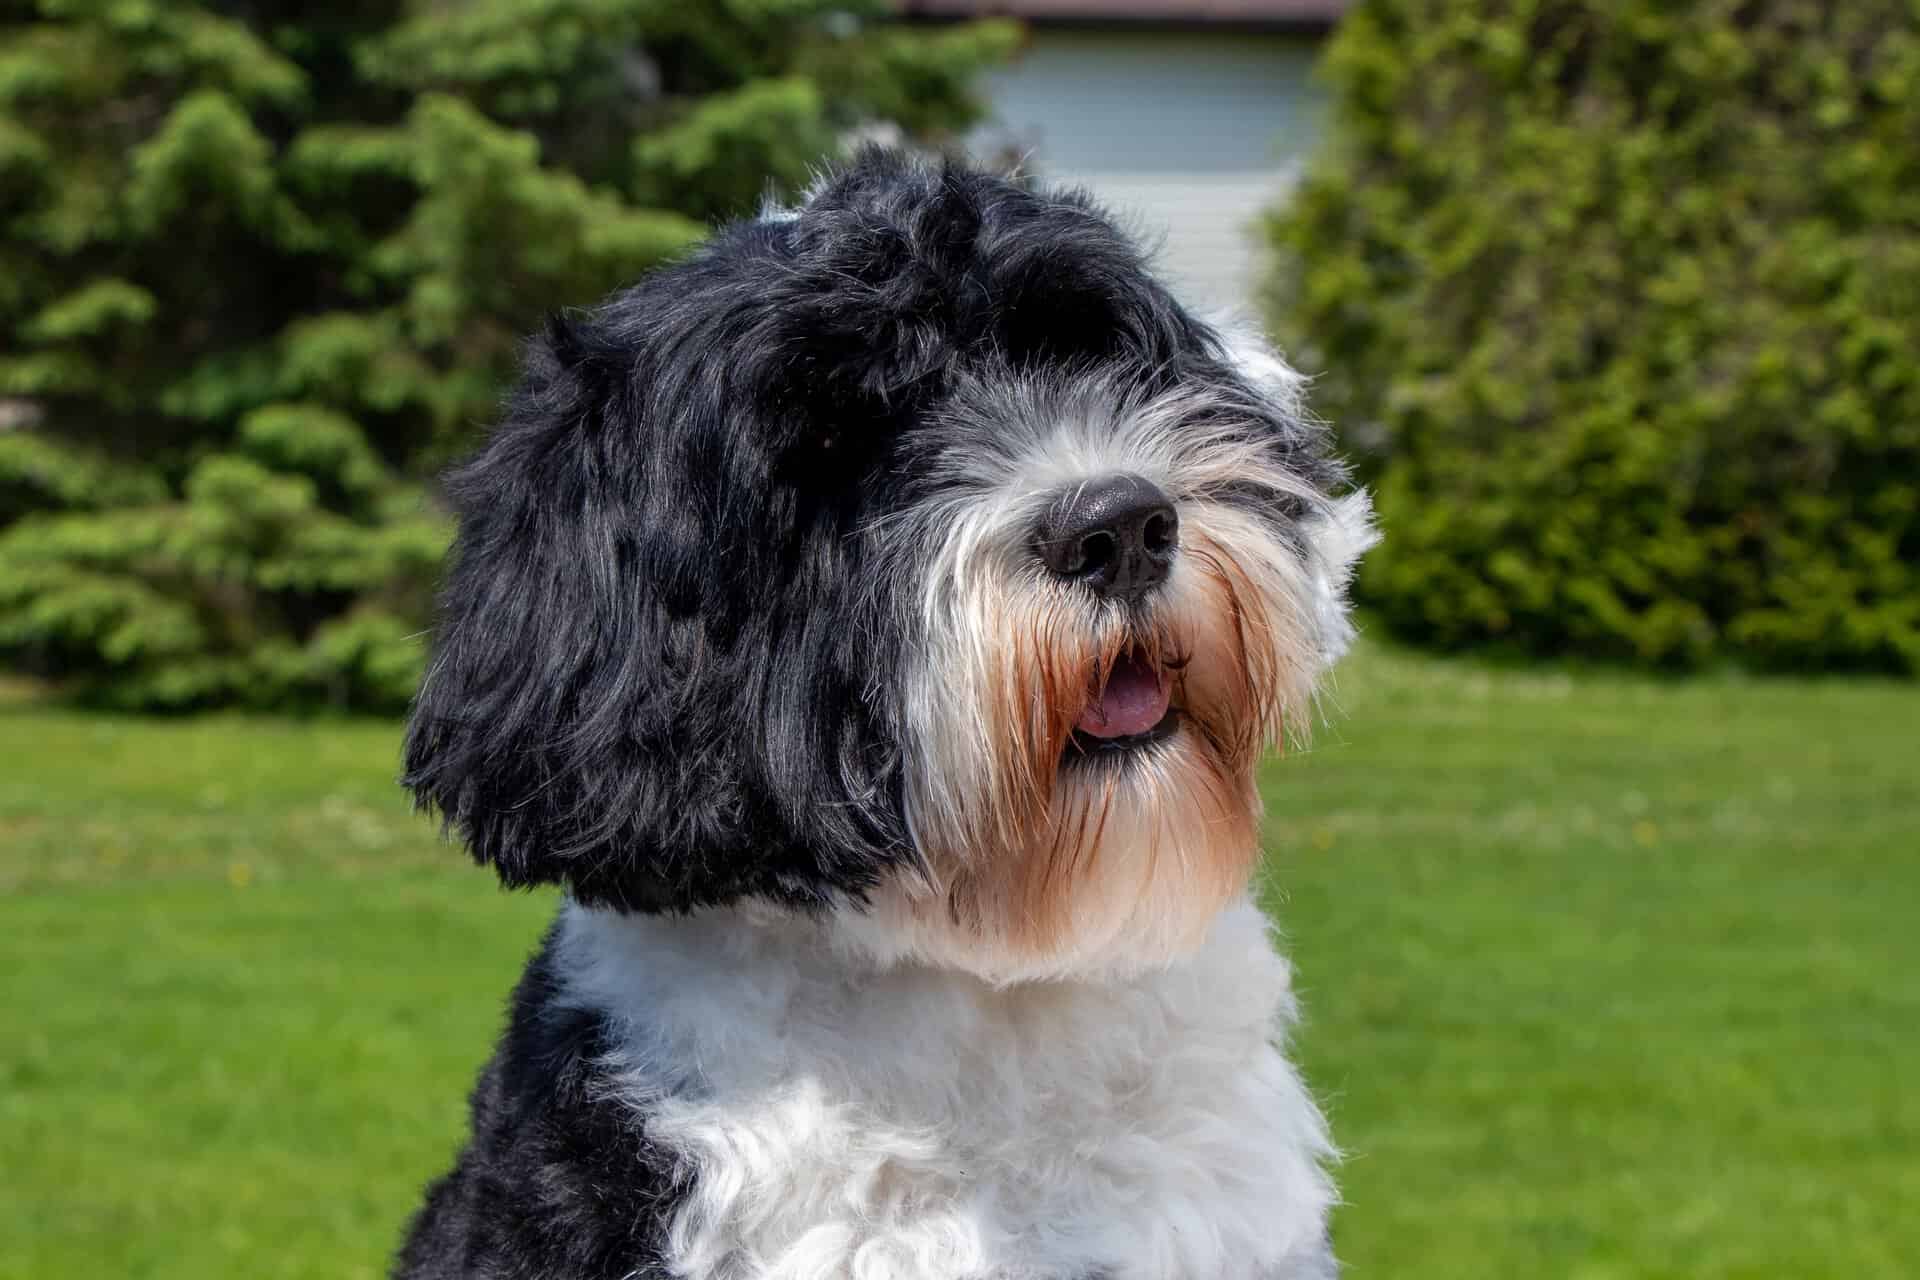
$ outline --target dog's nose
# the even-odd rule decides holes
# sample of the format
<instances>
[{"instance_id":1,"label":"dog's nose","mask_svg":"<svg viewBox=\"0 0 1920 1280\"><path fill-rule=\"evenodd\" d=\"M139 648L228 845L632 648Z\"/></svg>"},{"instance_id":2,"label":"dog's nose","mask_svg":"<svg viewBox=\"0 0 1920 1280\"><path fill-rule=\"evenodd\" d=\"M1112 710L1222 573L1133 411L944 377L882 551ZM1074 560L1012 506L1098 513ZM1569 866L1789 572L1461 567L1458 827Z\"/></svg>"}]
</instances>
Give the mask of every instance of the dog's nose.
<instances>
[{"instance_id":1,"label":"dog's nose","mask_svg":"<svg viewBox=\"0 0 1920 1280\"><path fill-rule=\"evenodd\" d=\"M1057 576L1084 584L1103 598L1135 599L1166 579L1178 541L1178 516L1167 494L1146 479L1131 474L1116 474L1078 485L1055 501L1040 522L1034 539L1042 561Z\"/></svg>"}]
</instances>

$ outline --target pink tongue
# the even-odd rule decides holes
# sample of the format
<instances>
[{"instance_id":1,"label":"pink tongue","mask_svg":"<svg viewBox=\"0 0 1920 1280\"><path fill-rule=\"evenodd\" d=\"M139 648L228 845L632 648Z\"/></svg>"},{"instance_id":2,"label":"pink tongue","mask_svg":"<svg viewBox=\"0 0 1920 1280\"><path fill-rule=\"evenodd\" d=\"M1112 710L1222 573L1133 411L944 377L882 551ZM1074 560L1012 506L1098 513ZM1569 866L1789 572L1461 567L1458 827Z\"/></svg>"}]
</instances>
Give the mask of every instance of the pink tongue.
<instances>
[{"instance_id":1,"label":"pink tongue","mask_svg":"<svg viewBox=\"0 0 1920 1280\"><path fill-rule=\"evenodd\" d=\"M1109 739L1144 733L1163 720L1169 707L1170 691L1157 670L1129 655L1116 663L1099 698L1082 713L1076 725L1077 730L1096 738Z\"/></svg>"}]
</instances>

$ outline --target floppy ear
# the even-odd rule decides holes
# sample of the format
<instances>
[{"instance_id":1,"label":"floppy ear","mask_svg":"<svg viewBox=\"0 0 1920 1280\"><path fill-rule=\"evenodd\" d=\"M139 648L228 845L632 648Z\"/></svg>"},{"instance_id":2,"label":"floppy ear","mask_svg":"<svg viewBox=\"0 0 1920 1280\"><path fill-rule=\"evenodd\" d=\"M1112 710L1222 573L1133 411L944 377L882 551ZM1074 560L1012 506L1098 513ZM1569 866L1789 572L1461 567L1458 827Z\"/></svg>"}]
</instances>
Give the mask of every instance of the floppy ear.
<instances>
[{"instance_id":1,"label":"floppy ear","mask_svg":"<svg viewBox=\"0 0 1920 1280\"><path fill-rule=\"evenodd\" d=\"M1329 667L1350 649L1355 632L1350 616L1349 588L1360 557L1380 540L1369 492L1357 487L1313 514L1304 524L1312 558L1313 602L1319 631L1321 662Z\"/></svg>"},{"instance_id":2,"label":"floppy ear","mask_svg":"<svg viewBox=\"0 0 1920 1280\"><path fill-rule=\"evenodd\" d=\"M577 899L637 910L688 909L756 892L807 905L863 890L905 845L893 822L896 759L884 730L857 695L877 658L854 647L872 632L833 615L858 574L831 519L776 491L747 397L731 390L724 352L700 342L698 314L673 311L677 282L650 296L637 291L594 316L556 323L532 347L524 380L484 448L447 480L459 523L430 662L407 729L404 783L512 887L563 882ZM651 350L690 334L706 363L684 367Z\"/></svg>"},{"instance_id":3,"label":"floppy ear","mask_svg":"<svg viewBox=\"0 0 1920 1280\"><path fill-rule=\"evenodd\" d=\"M1380 541L1370 494L1362 487L1350 487L1346 468L1327 454L1328 428L1310 415L1305 402L1307 379L1287 364L1250 325L1231 315L1215 319L1214 333L1228 363L1247 386L1275 410L1275 420L1292 425L1295 458L1323 498L1302 511L1299 525L1312 584L1312 603L1322 665L1330 666L1349 650L1355 633L1350 616L1349 589L1361 556Z\"/></svg>"}]
</instances>

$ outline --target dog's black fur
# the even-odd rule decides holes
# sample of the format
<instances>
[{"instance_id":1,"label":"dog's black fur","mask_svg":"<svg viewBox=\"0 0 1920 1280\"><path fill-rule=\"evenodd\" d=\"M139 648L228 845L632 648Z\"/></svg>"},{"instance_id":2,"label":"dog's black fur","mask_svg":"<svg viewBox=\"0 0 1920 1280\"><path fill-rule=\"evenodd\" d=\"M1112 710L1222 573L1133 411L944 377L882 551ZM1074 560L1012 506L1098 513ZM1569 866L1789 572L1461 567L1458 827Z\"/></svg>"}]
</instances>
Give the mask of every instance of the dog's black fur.
<instances>
[{"instance_id":1,"label":"dog's black fur","mask_svg":"<svg viewBox=\"0 0 1920 1280\"><path fill-rule=\"evenodd\" d=\"M1296 470L1331 491L1338 476L1315 431L1269 414L1240 386L1213 336L1148 275L1134 247L1080 196L1045 195L965 168L928 169L871 153L822 186L795 217L742 222L593 311L556 320L531 347L525 378L488 443L448 483L461 522L432 658L407 734L405 781L509 887L559 883L578 901L633 911L687 910L753 895L809 909L860 895L914 855L904 816L900 730L882 693L905 661L891 593L877 587L868 530L942 483L941 452L981 446L939 426L933 411L958 376L990 370L1107 365L1142 383L1200 379L1233 393ZM658 1230L687 1178L595 1084L608 1033L595 1016L553 1006L550 942L515 993L509 1029L473 1095L473 1135L455 1170L432 1188L396 1266L404 1280L660 1275Z\"/></svg>"},{"instance_id":2,"label":"dog's black fur","mask_svg":"<svg viewBox=\"0 0 1920 1280\"><path fill-rule=\"evenodd\" d=\"M472 1134L453 1171L430 1187L393 1271L406 1280L523 1280L532 1276L571 1280L650 1280L668 1274L657 1265L664 1222L685 1182L670 1156L652 1147L623 1102L598 1096L595 1080L610 1042L604 1020L593 1012L555 1009L551 938L531 961L512 998L507 1031L471 1095Z\"/></svg>"}]
</instances>

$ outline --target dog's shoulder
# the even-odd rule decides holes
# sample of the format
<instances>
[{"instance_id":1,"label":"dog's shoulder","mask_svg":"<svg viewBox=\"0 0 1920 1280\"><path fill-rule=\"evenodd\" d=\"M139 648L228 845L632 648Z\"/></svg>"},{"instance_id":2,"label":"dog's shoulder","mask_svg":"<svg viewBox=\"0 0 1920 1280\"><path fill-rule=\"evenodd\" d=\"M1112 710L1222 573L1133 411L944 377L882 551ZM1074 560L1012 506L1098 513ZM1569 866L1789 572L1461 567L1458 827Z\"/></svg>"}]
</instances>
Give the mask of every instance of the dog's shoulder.
<instances>
[{"instance_id":1,"label":"dog's shoulder","mask_svg":"<svg viewBox=\"0 0 1920 1280\"><path fill-rule=\"evenodd\" d=\"M603 1014L567 1005L559 998L551 932L515 989L505 1032L471 1096L471 1135L453 1170L430 1187L394 1266L394 1280L489 1280L538 1275L581 1280L642 1280L667 1274L660 1258L665 1225L683 1191L684 1175L674 1156L650 1142L628 1103L605 1086L603 1063L616 1039Z\"/></svg>"}]
</instances>

